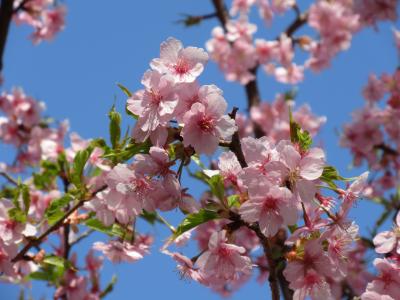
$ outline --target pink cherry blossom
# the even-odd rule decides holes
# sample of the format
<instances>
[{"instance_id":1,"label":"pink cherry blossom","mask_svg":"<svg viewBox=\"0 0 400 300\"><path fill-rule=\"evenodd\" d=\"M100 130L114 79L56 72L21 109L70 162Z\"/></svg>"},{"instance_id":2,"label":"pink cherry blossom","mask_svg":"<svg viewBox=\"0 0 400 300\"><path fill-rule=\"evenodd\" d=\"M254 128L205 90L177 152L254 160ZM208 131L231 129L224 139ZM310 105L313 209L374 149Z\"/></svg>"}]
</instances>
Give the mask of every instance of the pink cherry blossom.
<instances>
[{"instance_id":1,"label":"pink cherry blossom","mask_svg":"<svg viewBox=\"0 0 400 300\"><path fill-rule=\"evenodd\" d=\"M247 14L249 11L252 5L256 4L256 0L235 0L232 2L232 6L230 10L230 14L233 16L235 16L238 12L242 14Z\"/></svg>"},{"instance_id":2,"label":"pink cherry blossom","mask_svg":"<svg viewBox=\"0 0 400 300\"><path fill-rule=\"evenodd\" d=\"M279 161L283 164L282 175L290 184L297 199L301 200L305 202L311 203L316 191L315 183L314 181L319 178L322 174L325 163L325 155L322 149L318 148L312 148L303 154L299 153L289 141L280 141L276 148L280 156Z\"/></svg>"},{"instance_id":3,"label":"pink cherry blossom","mask_svg":"<svg viewBox=\"0 0 400 300\"><path fill-rule=\"evenodd\" d=\"M210 238L208 245L208 250L201 255L196 262L202 272L208 281L210 277L219 280L231 280L237 278L238 273L249 273L252 267L251 261L249 257L242 255L246 252L245 248L228 243L225 230L213 233Z\"/></svg>"},{"instance_id":4,"label":"pink cherry blossom","mask_svg":"<svg viewBox=\"0 0 400 300\"><path fill-rule=\"evenodd\" d=\"M304 253L301 258L290 261L289 262L283 273L286 278L290 283L290 287L295 290L295 293L299 299L305 299L306 295L310 295L315 300L320 296L323 295L329 299L330 295L330 289L325 278L327 276L334 276L334 267L331 263L329 258L322 247L319 240L310 240L312 241L307 241L304 247Z\"/></svg>"},{"instance_id":5,"label":"pink cherry blossom","mask_svg":"<svg viewBox=\"0 0 400 300\"><path fill-rule=\"evenodd\" d=\"M283 225L291 225L296 224L298 216L298 209L297 204L291 192L286 188L282 187L271 186L267 184L262 184L257 187L254 187L249 190L249 200L241 205L239 212L243 220L250 223L258 222L261 230L264 235L268 237L274 236Z\"/></svg>"},{"instance_id":6,"label":"pink cherry blossom","mask_svg":"<svg viewBox=\"0 0 400 300\"><path fill-rule=\"evenodd\" d=\"M380 80L374 74L370 74L367 85L363 90L363 94L364 98L368 100L368 101L375 102L381 99L385 95L386 89L384 83Z\"/></svg>"},{"instance_id":7,"label":"pink cherry blossom","mask_svg":"<svg viewBox=\"0 0 400 300\"><path fill-rule=\"evenodd\" d=\"M367 285L366 293L375 293L382 296L384 295L389 296L395 299L398 297L398 293L400 286L400 278L399 269L397 265L387 259L376 258L373 263L379 273L372 282ZM371 298L374 299L381 299L379 298Z\"/></svg>"},{"instance_id":8,"label":"pink cherry blossom","mask_svg":"<svg viewBox=\"0 0 400 300\"><path fill-rule=\"evenodd\" d=\"M178 100L174 88L174 83L169 75L163 75L155 71L148 70L143 76L142 83L145 87L145 90L141 90L133 94L133 96L127 101L127 109L134 114L139 116L138 122L136 124L136 128L145 134L144 139L143 137L139 137L140 142L146 138L160 126L165 126L173 116L174 111L178 103ZM136 133L134 137L138 138Z\"/></svg>"},{"instance_id":9,"label":"pink cherry blossom","mask_svg":"<svg viewBox=\"0 0 400 300\"><path fill-rule=\"evenodd\" d=\"M400 254L400 212L398 212L396 218L396 223L392 231L385 231L378 234L374 237L373 242L375 246L375 252L383 254L388 253L394 250L399 254Z\"/></svg>"},{"instance_id":10,"label":"pink cherry blossom","mask_svg":"<svg viewBox=\"0 0 400 300\"><path fill-rule=\"evenodd\" d=\"M143 242L142 242L140 238L133 244L126 242L114 241L110 241L106 244L102 242L98 242L94 243L93 247L94 249L102 252L111 262L115 263L119 263L124 261L127 262L134 262L139 260L143 258L145 254L149 254L149 245Z\"/></svg>"},{"instance_id":11,"label":"pink cherry blossom","mask_svg":"<svg viewBox=\"0 0 400 300\"><path fill-rule=\"evenodd\" d=\"M238 175L242 172L242 168L236 156L233 152L229 151L221 154L220 158L219 156L219 161L218 166L224 179L226 183L228 183L232 184L236 186L238 185Z\"/></svg>"},{"instance_id":12,"label":"pink cherry blossom","mask_svg":"<svg viewBox=\"0 0 400 300\"><path fill-rule=\"evenodd\" d=\"M177 92L179 99L179 101L175 111L175 115L178 122L182 123L184 114L191 109L192 105L196 103L207 103L208 99L212 98L216 98L223 99L222 92L217 86L213 85L207 85L199 86L197 82L191 83L184 83L177 86Z\"/></svg>"},{"instance_id":13,"label":"pink cherry blossom","mask_svg":"<svg viewBox=\"0 0 400 300\"><path fill-rule=\"evenodd\" d=\"M228 115L223 115L227 107L226 101L218 97L208 98L208 102L204 104L200 103L195 103L191 108L184 116L183 120L185 125L181 132L183 139L184 146L192 145L198 153L202 153L210 155L217 149L220 139L229 140L237 129L235 122Z\"/></svg>"},{"instance_id":14,"label":"pink cherry blossom","mask_svg":"<svg viewBox=\"0 0 400 300\"><path fill-rule=\"evenodd\" d=\"M183 48L181 41L171 37L160 45L160 58L153 59L150 64L153 69L159 72L171 75L176 83L185 82L192 82L201 74L208 59L208 55L202 48L191 47Z\"/></svg>"}]
</instances>

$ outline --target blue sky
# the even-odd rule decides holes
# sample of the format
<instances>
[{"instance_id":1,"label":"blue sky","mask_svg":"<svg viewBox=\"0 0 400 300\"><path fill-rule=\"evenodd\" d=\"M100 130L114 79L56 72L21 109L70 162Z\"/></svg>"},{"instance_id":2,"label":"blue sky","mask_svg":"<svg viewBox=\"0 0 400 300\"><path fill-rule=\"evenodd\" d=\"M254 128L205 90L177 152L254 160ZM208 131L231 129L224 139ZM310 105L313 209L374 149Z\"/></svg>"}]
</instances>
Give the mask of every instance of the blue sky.
<instances>
[{"instance_id":1,"label":"blue sky","mask_svg":"<svg viewBox=\"0 0 400 300\"><path fill-rule=\"evenodd\" d=\"M28 38L30 28L12 26L5 55L5 84L2 89L9 89L13 86L22 86L29 95L46 102L47 114L58 120L69 118L72 130L86 138L107 137L107 113L115 98L120 109L126 100L116 85L118 81L132 90L140 89L140 79L150 60L159 55L159 44L169 36L177 37L186 45L202 47L209 38L211 29L217 24L215 20L208 21L197 27L185 28L175 23L181 13L202 14L213 12L210 2L205 0L133 1L125 0L103 1L88 0L84 1L67 1L68 11L66 29L52 42L33 47ZM307 72L305 80L299 87L298 104L309 103L316 114L327 116L328 120L322 131L321 137L327 150L329 163L336 166L346 176L360 174L363 170L349 170L351 158L347 150L339 147L337 132L344 122L348 121L353 110L363 105L361 90L365 84L369 73L393 72L398 63L391 30L392 24L384 23L376 30L365 30L355 37L350 50L342 53L334 60L331 68L319 74ZM144 230L154 233L158 241L152 249L152 255L135 264L106 265L102 272L102 278L106 283L115 272L119 279L115 290L107 299L127 299L132 298L163 299L220 299L205 287L182 281L174 270L175 264L170 258L158 253L157 249L168 233L161 227L151 229L143 226ZM202 84L215 84L221 88L229 105L245 109L246 101L243 87L236 83L227 83L214 63L210 61L200 79ZM240 290L232 299L265 299L269 294L267 285L261 286L253 281ZM275 94L287 88L260 72L259 83L263 100L271 101ZM371 204L361 201L352 213L362 228L368 225L378 210ZM17 299L18 287L1 284L0 291L3 299ZM44 286L35 284L32 293L36 299L44 295L51 298ZM277 29L262 28L257 37L276 37ZM7 148L0 145L0 159L11 159ZM276 23L278 29L283 28L290 20L279 18ZM96 235L78 250L87 249L91 242L103 237ZM173 213L170 217L174 225L180 221ZM195 195L200 193L199 188L190 188Z\"/></svg>"}]
</instances>

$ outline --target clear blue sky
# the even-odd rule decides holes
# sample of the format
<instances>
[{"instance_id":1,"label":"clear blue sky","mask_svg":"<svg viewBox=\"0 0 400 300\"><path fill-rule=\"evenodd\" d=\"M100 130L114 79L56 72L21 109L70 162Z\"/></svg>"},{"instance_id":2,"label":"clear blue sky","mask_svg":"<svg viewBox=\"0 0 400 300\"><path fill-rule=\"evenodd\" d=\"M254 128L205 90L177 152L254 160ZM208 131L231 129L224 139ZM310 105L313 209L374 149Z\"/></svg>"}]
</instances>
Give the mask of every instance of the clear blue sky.
<instances>
[{"instance_id":1,"label":"clear blue sky","mask_svg":"<svg viewBox=\"0 0 400 300\"><path fill-rule=\"evenodd\" d=\"M115 98L121 109L126 99L116 86L118 81L132 90L139 89L141 77L151 59L158 56L160 42L173 35L187 45L202 47L209 38L211 29L217 24L215 20L208 21L199 26L187 29L173 22L180 18L180 13L203 14L213 12L209 0L132 1L126 0L103 1L87 0L83 1L67 1L68 9L66 29L51 43L46 42L34 48L28 39L29 28L12 26L5 55L5 90L15 86L22 86L28 94L46 102L47 114L59 120L68 118L74 131L86 138L107 137L107 113ZM398 64L389 22L379 26L378 31L368 30L357 35L350 50L341 54L334 60L332 68L317 75L307 72L305 81L299 85L298 103L309 103L316 114L327 116L328 122L323 129L321 137L327 150L329 163L335 165L346 176L357 174L364 170L348 170L351 158L347 150L339 148L336 130L340 129L343 123L350 119L350 112L364 104L360 93L370 72L392 72ZM102 279L106 283L115 272L119 280L115 290L107 299L129 299L146 297L146 299L220 299L205 287L181 280L174 270L175 264L170 258L158 253L158 247L167 235L163 228L148 229L157 236L158 241L152 250L152 254L136 264L106 265L102 273ZM246 102L243 87L235 83L227 83L214 63L210 62L199 80L204 84L215 84L222 88L230 106L239 106L243 111ZM232 299L266 299L269 294L267 285L261 286L253 281L240 290ZM353 214L363 229L377 213L373 205L360 201ZM271 100L276 93L286 89L261 73L259 79L263 100ZM17 299L18 287L0 284L1 299ZM36 299L44 295L51 297L42 285L34 285L33 294ZM259 37L276 37L276 29L262 29ZM0 146L0 160L9 159L8 148ZM290 19L277 21L278 28L282 28ZM171 221L176 225L179 219L172 214ZM191 188L193 194L199 194L200 190ZM86 243L82 247L86 249L90 246Z\"/></svg>"}]
</instances>

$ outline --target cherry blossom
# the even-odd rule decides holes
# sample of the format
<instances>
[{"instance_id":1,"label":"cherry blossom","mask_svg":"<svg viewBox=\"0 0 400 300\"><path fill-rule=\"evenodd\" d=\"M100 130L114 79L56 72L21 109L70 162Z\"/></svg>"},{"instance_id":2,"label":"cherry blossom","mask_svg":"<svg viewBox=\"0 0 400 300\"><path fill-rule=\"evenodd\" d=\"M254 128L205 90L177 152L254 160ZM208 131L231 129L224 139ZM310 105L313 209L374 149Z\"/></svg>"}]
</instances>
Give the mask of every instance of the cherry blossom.
<instances>
[{"instance_id":1,"label":"cherry blossom","mask_svg":"<svg viewBox=\"0 0 400 300\"><path fill-rule=\"evenodd\" d=\"M170 74L176 82L192 82L201 74L208 59L207 53L202 48L191 47L183 48L182 42L171 37L160 45L160 58L154 58L150 64L153 69L163 74Z\"/></svg>"}]
</instances>

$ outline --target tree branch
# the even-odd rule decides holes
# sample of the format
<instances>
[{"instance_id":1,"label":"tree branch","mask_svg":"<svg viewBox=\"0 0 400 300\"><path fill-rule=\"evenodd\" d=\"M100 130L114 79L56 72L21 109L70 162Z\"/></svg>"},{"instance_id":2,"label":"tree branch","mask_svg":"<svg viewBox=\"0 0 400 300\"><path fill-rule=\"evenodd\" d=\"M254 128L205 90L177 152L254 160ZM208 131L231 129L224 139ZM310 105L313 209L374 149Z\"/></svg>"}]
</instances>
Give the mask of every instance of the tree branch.
<instances>
[{"instance_id":1,"label":"tree branch","mask_svg":"<svg viewBox=\"0 0 400 300\"><path fill-rule=\"evenodd\" d=\"M242 168L248 167L242 150L238 129L232 137L232 139L229 145L229 149L235 154ZM232 111L229 115L233 120L235 120L238 109L237 107L234 107Z\"/></svg>"},{"instance_id":2,"label":"tree branch","mask_svg":"<svg viewBox=\"0 0 400 300\"><path fill-rule=\"evenodd\" d=\"M280 294L278 281L277 262L272 255L272 249L270 239L264 236L259 227L258 223L250 224L243 221L237 213L230 212L230 218L233 222L226 225L225 228L230 232L237 230L243 226L247 227L256 233L257 237L258 237L263 248L265 257L267 258L269 269L269 278L268 278L272 296L272 300L280 300Z\"/></svg>"},{"instance_id":3,"label":"tree branch","mask_svg":"<svg viewBox=\"0 0 400 300\"><path fill-rule=\"evenodd\" d=\"M18 185L18 182L8 174L5 172L0 172L0 176L4 177L8 182L16 186Z\"/></svg>"},{"instance_id":4,"label":"tree branch","mask_svg":"<svg viewBox=\"0 0 400 300\"><path fill-rule=\"evenodd\" d=\"M75 204L72 208L67 211L63 217L56 222L56 223L51 226L37 238L30 239L29 241L11 261L12 262L16 262L24 257L25 255L32 247L40 245L43 240L51 233L57 230L62 226L63 226L64 222L67 218L81 207L87 201L88 201L94 197L98 192L103 191L106 187L107 186L102 186L102 187L92 193L85 199L81 200Z\"/></svg>"},{"instance_id":5,"label":"tree branch","mask_svg":"<svg viewBox=\"0 0 400 300\"><path fill-rule=\"evenodd\" d=\"M0 72L2 71L3 67L3 58L9 30L11 20L14 12L13 8L14 0L3 0L1 1L0 12Z\"/></svg>"}]
</instances>

